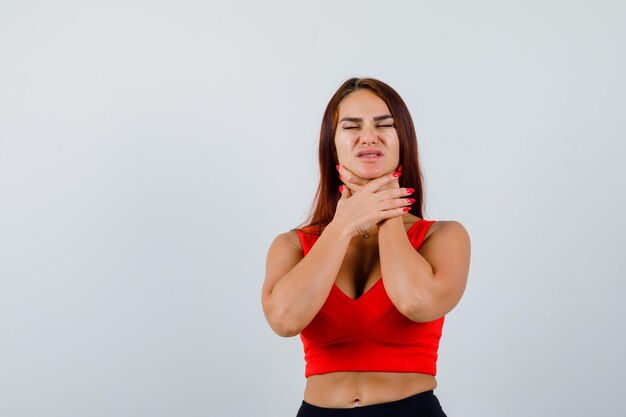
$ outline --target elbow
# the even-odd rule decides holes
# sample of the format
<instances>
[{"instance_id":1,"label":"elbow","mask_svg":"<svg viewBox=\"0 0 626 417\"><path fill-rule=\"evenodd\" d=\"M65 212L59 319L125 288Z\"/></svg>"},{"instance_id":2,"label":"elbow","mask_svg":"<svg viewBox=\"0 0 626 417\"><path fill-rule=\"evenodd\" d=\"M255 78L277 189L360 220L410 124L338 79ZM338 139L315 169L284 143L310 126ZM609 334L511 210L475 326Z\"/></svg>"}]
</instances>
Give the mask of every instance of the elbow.
<instances>
[{"instance_id":1,"label":"elbow","mask_svg":"<svg viewBox=\"0 0 626 417\"><path fill-rule=\"evenodd\" d=\"M279 305L269 297L269 294L264 294L261 301L263 312L268 323L273 332L282 337L292 337L298 335L302 329L298 327L293 314L287 306L283 305Z\"/></svg>"},{"instance_id":2,"label":"elbow","mask_svg":"<svg viewBox=\"0 0 626 417\"><path fill-rule=\"evenodd\" d=\"M302 330L293 319L294 318L284 312L275 315L272 319L268 320L270 326L275 333L280 336L286 338L296 336L300 334Z\"/></svg>"},{"instance_id":3,"label":"elbow","mask_svg":"<svg viewBox=\"0 0 626 417\"><path fill-rule=\"evenodd\" d=\"M278 335L282 337L287 338L297 336L300 332L301 331L291 326L283 324L284 323L275 323L272 325L271 323L270 325L273 331Z\"/></svg>"},{"instance_id":4,"label":"elbow","mask_svg":"<svg viewBox=\"0 0 626 417\"><path fill-rule=\"evenodd\" d=\"M432 294L420 294L409 298L405 302L398 310L406 317L415 322L424 323L434 321L444 316L446 312L437 307L441 305L437 301L437 297Z\"/></svg>"}]
</instances>

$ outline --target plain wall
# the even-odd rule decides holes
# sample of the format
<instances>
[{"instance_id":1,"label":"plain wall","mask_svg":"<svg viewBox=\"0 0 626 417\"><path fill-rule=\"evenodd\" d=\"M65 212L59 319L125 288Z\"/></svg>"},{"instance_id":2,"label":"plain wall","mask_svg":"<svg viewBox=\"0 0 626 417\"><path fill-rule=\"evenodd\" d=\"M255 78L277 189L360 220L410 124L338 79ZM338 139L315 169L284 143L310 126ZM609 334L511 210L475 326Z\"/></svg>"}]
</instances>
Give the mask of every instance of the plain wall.
<instances>
[{"instance_id":1,"label":"plain wall","mask_svg":"<svg viewBox=\"0 0 626 417\"><path fill-rule=\"evenodd\" d=\"M390 84L403 96L413 114L425 176L427 219L460 221L472 236L472 259L467 291L458 307L447 316L440 350L437 394L449 416L486 417L622 416L626 342L624 335L625 252L626 62L626 6L620 1L350 1L292 2L112 1L0 1L0 413L3 417L136 416L295 416L305 385L303 353L299 338L280 338L267 325L259 302L267 250L274 237L305 220L318 181L317 142L323 109L335 89L350 76L373 76Z\"/></svg>"}]
</instances>

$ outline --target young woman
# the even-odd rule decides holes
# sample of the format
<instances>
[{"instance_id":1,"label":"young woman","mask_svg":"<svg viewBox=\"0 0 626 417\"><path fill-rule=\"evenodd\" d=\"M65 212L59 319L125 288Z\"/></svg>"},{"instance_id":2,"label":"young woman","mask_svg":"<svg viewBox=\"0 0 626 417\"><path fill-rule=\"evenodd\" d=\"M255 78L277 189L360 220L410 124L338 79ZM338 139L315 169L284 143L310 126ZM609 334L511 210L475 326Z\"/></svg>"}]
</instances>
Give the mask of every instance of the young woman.
<instances>
[{"instance_id":1,"label":"young woman","mask_svg":"<svg viewBox=\"0 0 626 417\"><path fill-rule=\"evenodd\" d=\"M278 335L286 337L300 335L304 346L306 387L297 417L324 416L446 416L434 394L437 353L445 315L457 305L465 289L470 264L470 239L463 225L456 221L423 220L423 188L414 126L406 105L395 90L379 80L352 78L344 83L330 100L323 118L319 145L320 179L312 214L304 226L279 235L273 241L267 254L266 275L262 291L262 306L269 325Z\"/></svg>"}]
</instances>

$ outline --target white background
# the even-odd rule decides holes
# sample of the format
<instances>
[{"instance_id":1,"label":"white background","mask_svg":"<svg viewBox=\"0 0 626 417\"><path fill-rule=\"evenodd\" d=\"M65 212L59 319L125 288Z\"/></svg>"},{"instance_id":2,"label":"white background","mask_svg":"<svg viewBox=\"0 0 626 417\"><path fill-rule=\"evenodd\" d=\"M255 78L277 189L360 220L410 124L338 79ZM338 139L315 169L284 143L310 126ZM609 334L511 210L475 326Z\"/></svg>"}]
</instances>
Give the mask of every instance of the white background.
<instances>
[{"instance_id":1,"label":"white background","mask_svg":"<svg viewBox=\"0 0 626 417\"><path fill-rule=\"evenodd\" d=\"M414 117L426 181L426 219L461 221L472 238L472 262L467 290L461 303L447 316L440 351L437 395L449 417L622 416L626 342L624 335L625 251L626 63L626 7L621 1L342 1L300 2L114 1L0 1L0 413L3 417L134 416L296 416L305 385L303 353L299 338L280 338L266 324L259 301L267 250L274 237L305 220L318 181L317 142L323 109L335 89L350 76L373 76L390 84L404 97Z\"/></svg>"}]
</instances>

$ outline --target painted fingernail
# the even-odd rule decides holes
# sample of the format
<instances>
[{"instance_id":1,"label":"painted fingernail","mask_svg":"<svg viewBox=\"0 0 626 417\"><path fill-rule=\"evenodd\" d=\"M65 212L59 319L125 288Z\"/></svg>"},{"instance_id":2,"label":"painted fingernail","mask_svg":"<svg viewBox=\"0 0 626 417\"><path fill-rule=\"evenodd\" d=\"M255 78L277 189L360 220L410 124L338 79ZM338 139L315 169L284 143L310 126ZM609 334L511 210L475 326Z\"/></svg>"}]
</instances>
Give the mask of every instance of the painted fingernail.
<instances>
[{"instance_id":1,"label":"painted fingernail","mask_svg":"<svg viewBox=\"0 0 626 417\"><path fill-rule=\"evenodd\" d=\"M340 167L339 163L338 165L337 163L336 168L339 172Z\"/></svg>"},{"instance_id":2,"label":"painted fingernail","mask_svg":"<svg viewBox=\"0 0 626 417\"><path fill-rule=\"evenodd\" d=\"M398 172L401 172L402 170L402 165L399 165L398 168Z\"/></svg>"},{"instance_id":3,"label":"painted fingernail","mask_svg":"<svg viewBox=\"0 0 626 417\"><path fill-rule=\"evenodd\" d=\"M405 213L407 212L412 208L408 207L404 207L403 210Z\"/></svg>"},{"instance_id":4,"label":"painted fingernail","mask_svg":"<svg viewBox=\"0 0 626 417\"><path fill-rule=\"evenodd\" d=\"M416 200L412 198L408 198L407 201L409 204L413 204L415 201Z\"/></svg>"},{"instance_id":5,"label":"painted fingernail","mask_svg":"<svg viewBox=\"0 0 626 417\"><path fill-rule=\"evenodd\" d=\"M343 192L343 185L341 185L338 187L340 192Z\"/></svg>"},{"instance_id":6,"label":"painted fingernail","mask_svg":"<svg viewBox=\"0 0 626 417\"><path fill-rule=\"evenodd\" d=\"M342 176L340 175L337 177L340 179L342 179Z\"/></svg>"},{"instance_id":7,"label":"painted fingernail","mask_svg":"<svg viewBox=\"0 0 626 417\"><path fill-rule=\"evenodd\" d=\"M415 190L412 188L407 188L406 190L407 194L412 194Z\"/></svg>"},{"instance_id":8,"label":"painted fingernail","mask_svg":"<svg viewBox=\"0 0 626 417\"><path fill-rule=\"evenodd\" d=\"M401 174L402 173L395 171L397 172L393 172L393 177L397 177L396 178L400 176Z\"/></svg>"}]
</instances>

